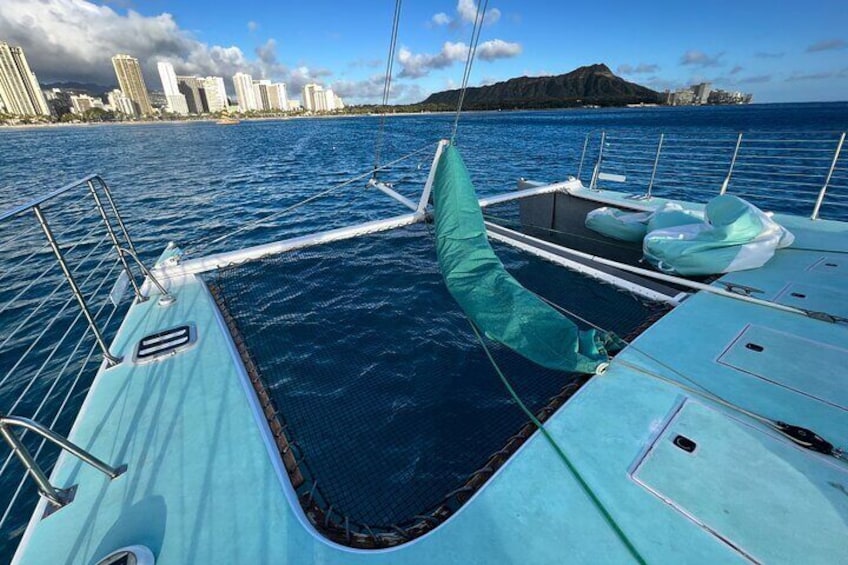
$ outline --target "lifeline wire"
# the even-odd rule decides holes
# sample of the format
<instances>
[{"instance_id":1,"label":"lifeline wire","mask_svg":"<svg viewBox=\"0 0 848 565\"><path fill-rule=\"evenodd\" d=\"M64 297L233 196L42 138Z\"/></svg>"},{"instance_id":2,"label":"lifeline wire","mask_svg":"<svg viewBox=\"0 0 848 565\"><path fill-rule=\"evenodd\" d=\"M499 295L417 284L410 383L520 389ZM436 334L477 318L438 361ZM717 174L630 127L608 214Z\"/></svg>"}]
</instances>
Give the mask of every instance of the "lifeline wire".
<instances>
[{"instance_id":1,"label":"lifeline wire","mask_svg":"<svg viewBox=\"0 0 848 565\"><path fill-rule=\"evenodd\" d=\"M647 563L624 532L594 491L593 491L557 442L547 430L543 424L523 402L517 394L493 357L475 324L469 319L472 330L483 348L493 368L515 402L546 439L575 478L580 486L600 512L630 553L638 562L643 564Z\"/></svg>"},{"instance_id":2,"label":"lifeline wire","mask_svg":"<svg viewBox=\"0 0 848 565\"><path fill-rule=\"evenodd\" d=\"M378 170L386 169L413 156L432 148L429 144L410 153L365 173L349 178L349 179L311 196L277 212L248 223L207 243L206 243L192 251L197 253L238 233L251 229L260 224L277 218L306 204L356 182L364 179Z\"/></svg>"},{"instance_id":3,"label":"lifeline wire","mask_svg":"<svg viewBox=\"0 0 848 565\"><path fill-rule=\"evenodd\" d=\"M451 143L455 142L459 121L473 62L483 24L488 3L488 0L484 0L482 4L482 8L478 5L467 57L456 114L452 130L451 139Z\"/></svg>"},{"instance_id":4,"label":"lifeline wire","mask_svg":"<svg viewBox=\"0 0 848 565\"><path fill-rule=\"evenodd\" d=\"M373 176L372 178L376 178L376 173L379 167L383 143L384 132L385 124L386 110L389 98L394 59L396 50L399 22L402 0L396 0L392 32L387 61L385 79L382 100L382 109L375 147L375 156Z\"/></svg>"}]
</instances>

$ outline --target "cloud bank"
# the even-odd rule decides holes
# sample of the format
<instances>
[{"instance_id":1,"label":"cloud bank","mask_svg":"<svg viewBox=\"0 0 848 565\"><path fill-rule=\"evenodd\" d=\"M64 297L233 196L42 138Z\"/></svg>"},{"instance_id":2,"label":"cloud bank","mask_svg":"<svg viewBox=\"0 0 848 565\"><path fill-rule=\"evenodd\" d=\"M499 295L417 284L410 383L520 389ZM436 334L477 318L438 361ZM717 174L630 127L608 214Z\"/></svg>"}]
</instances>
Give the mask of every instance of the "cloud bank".
<instances>
[{"instance_id":1,"label":"cloud bank","mask_svg":"<svg viewBox=\"0 0 848 565\"><path fill-rule=\"evenodd\" d=\"M438 26L449 26L458 27L465 23L474 23L477 16L478 5L472 0L458 0L456 8L456 16L454 19L444 12L440 12L433 15L430 20L433 25ZM484 20L484 25L490 25L495 23L501 19L501 11L497 8L488 8Z\"/></svg>"},{"instance_id":2,"label":"cloud bank","mask_svg":"<svg viewBox=\"0 0 848 565\"><path fill-rule=\"evenodd\" d=\"M399 51L397 60L401 67L400 78L418 78L426 76L433 70L442 69L451 66L454 62L466 60L469 48L465 43L446 41L438 54L415 54L403 46ZM509 58L519 55L522 51L522 46L517 43L508 42L498 39L494 39L478 45L476 56L482 60L490 62L499 59Z\"/></svg>"},{"instance_id":3,"label":"cloud bank","mask_svg":"<svg viewBox=\"0 0 848 565\"><path fill-rule=\"evenodd\" d=\"M42 82L73 80L108 85L117 83L110 58L117 53L127 53L139 59L149 89L158 91L161 87L155 64L160 60L172 62L178 74L190 74L223 76L231 90L230 78L237 72L247 72L258 78L268 78L287 82L290 90L295 93L307 82L326 75L326 71L318 71L303 67L291 70L277 60L275 40L271 39L256 49L256 59L250 58L238 47L206 44L179 26L170 13L153 16L144 16L131 10L121 15L110 7L98 5L86 0L3 0L0 9L0 38L10 43L24 47L30 65Z\"/></svg>"}]
</instances>

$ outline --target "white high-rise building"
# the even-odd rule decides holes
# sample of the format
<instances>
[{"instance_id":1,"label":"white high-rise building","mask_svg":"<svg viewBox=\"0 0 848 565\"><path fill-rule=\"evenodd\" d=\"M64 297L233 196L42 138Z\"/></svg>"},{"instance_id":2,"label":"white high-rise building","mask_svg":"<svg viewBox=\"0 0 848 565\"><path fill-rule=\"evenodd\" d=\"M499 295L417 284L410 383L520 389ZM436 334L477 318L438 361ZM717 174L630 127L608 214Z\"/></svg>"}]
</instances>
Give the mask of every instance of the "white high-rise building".
<instances>
[{"instance_id":1,"label":"white high-rise building","mask_svg":"<svg viewBox=\"0 0 848 565\"><path fill-rule=\"evenodd\" d=\"M107 101L112 110L130 116L135 115L135 110L131 99L124 95L120 89L111 90L107 95Z\"/></svg>"},{"instance_id":2,"label":"white high-rise building","mask_svg":"<svg viewBox=\"0 0 848 565\"><path fill-rule=\"evenodd\" d=\"M50 115L50 111L35 75L31 70L29 66L22 48L11 46L4 42L0 42L0 103L6 112L13 115Z\"/></svg>"},{"instance_id":3,"label":"white high-rise building","mask_svg":"<svg viewBox=\"0 0 848 565\"><path fill-rule=\"evenodd\" d=\"M327 110L326 97L322 86L311 82L303 87L302 105L306 111L317 112L322 112Z\"/></svg>"},{"instance_id":4,"label":"white high-rise building","mask_svg":"<svg viewBox=\"0 0 848 565\"><path fill-rule=\"evenodd\" d=\"M275 83L268 88L268 92L270 107L271 110L276 110L289 111L289 105L287 93L287 88L285 83Z\"/></svg>"},{"instance_id":5,"label":"white high-rise building","mask_svg":"<svg viewBox=\"0 0 848 565\"><path fill-rule=\"evenodd\" d=\"M254 97L259 110L268 111L266 110L271 110L271 106L269 94L269 89L271 86L270 80L262 79L264 80L254 80L253 83Z\"/></svg>"},{"instance_id":6,"label":"white high-rise building","mask_svg":"<svg viewBox=\"0 0 848 565\"><path fill-rule=\"evenodd\" d=\"M217 112L227 110L228 104L224 80L222 77L210 76L202 79L202 86L205 92L208 106L210 112Z\"/></svg>"},{"instance_id":7,"label":"white high-rise building","mask_svg":"<svg viewBox=\"0 0 848 565\"><path fill-rule=\"evenodd\" d=\"M239 112L245 112L259 109L256 99L253 86L253 80L251 75L244 73L236 73L233 77L233 82L238 102Z\"/></svg>"},{"instance_id":8,"label":"white high-rise building","mask_svg":"<svg viewBox=\"0 0 848 565\"><path fill-rule=\"evenodd\" d=\"M168 62L158 62L158 70L167 102L167 112L184 115L188 114L188 108L185 96L179 91L175 72L172 64Z\"/></svg>"},{"instance_id":9,"label":"white high-rise building","mask_svg":"<svg viewBox=\"0 0 848 565\"><path fill-rule=\"evenodd\" d=\"M333 111L339 109L338 104L338 99L335 95L333 89L326 89L325 92L325 105L327 111Z\"/></svg>"}]
</instances>

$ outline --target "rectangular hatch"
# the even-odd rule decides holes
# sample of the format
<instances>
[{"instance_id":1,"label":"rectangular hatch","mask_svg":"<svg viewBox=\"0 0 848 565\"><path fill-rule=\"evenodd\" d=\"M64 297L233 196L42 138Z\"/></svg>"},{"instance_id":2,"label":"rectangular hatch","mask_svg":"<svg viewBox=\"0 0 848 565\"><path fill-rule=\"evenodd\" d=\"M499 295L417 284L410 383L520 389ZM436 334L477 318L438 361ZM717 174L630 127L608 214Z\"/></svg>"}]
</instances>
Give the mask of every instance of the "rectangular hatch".
<instances>
[{"instance_id":1,"label":"rectangular hatch","mask_svg":"<svg viewBox=\"0 0 848 565\"><path fill-rule=\"evenodd\" d=\"M843 288L838 288L834 286L825 286L797 283L793 282L789 284L775 296L775 302L807 310L822 312L841 317L848 318L848 292Z\"/></svg>"},{"instance_id":2,"label":"rectangular hatch","mask_svg":"<svg viewBox=\"0 0 848 565\"><path fill-rule=\"evenodd\" d=\"M844 381L834 372L834 368L848 366L848 350L791 334L749 324L743 331L718 358L719 363L843 409L848 409L848 387L844 387Z\"/></svg>"},{"instance_id":3,"label":"rectangular hatch","mask_svg":"<svg viewBox=\"0 0 848 565\"><path fill-rule=\"evenodd\" d=\"M695 401L687 400L656 439L631 473L632 479L696 524L754 562L777 563L809 563L828 562L845 553L845 541L848 534L845 518L848 514L848 469L830 458L803 450L790 442Z\"/></svg>"}]
</instances>

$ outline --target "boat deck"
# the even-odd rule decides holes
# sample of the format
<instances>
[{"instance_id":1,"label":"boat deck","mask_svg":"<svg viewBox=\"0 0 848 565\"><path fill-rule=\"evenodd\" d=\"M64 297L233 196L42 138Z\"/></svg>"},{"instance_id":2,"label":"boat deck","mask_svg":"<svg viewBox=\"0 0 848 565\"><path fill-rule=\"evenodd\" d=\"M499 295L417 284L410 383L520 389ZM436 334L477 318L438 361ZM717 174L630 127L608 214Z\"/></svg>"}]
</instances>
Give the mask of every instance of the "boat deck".
<instances>
[{"instance_id":1,"label":"boat deck","mask_svg":"<svg viewBox=\"0 0 848 565\"><path fill-rule=\"evenodd\" d=\"M194 275L170 281L177 303L164 309L153 300L133 305L111 348L125 362L98 374L69 438L111 464L127 464L127 472L113 480L71 458L61 457L51 479L57 486L79 485L73 502L42 520L45 501L39 504L15 558L16 563L92 563L124 545L149 546L159 563L494 563L629 562L635 559L541 434L535 434L457 514L428 535L389 550L355 550L330 543L314 532L300 509L240 359L206 285ZM848 365L848 326L701 293L685 301L639 337L614 360L606 374L593 378L545 425L646 562L778 562L831 563L843 556L848 527L848 464L795 446L749 417L656 378L651 373L707 390L749 411L812 429L843 448L848 440L848 388L833 368ZM797 235L796 243L759 270L729 274L721 279L758 288L758 297L848 316L848 244L843 223L778 216L778 220ZM136 364L129 360L140 338L186 323L197 327L197 343L183 352L158 362ZM697 445L691 453L677 446L679 435Z\"/></svg>"}]
</instances>

